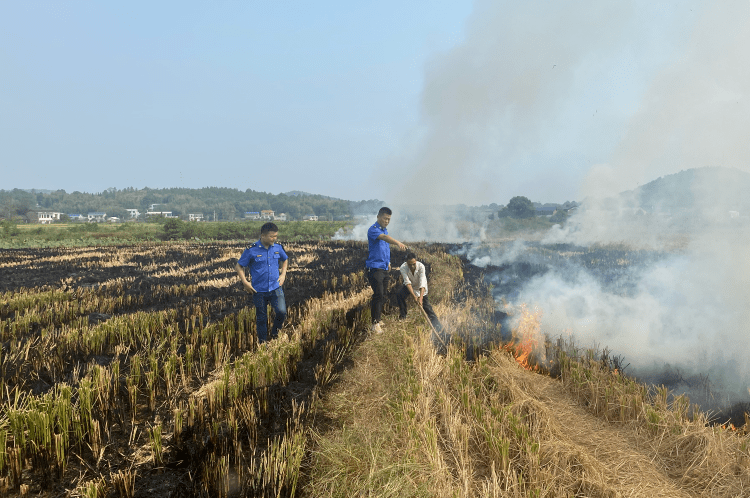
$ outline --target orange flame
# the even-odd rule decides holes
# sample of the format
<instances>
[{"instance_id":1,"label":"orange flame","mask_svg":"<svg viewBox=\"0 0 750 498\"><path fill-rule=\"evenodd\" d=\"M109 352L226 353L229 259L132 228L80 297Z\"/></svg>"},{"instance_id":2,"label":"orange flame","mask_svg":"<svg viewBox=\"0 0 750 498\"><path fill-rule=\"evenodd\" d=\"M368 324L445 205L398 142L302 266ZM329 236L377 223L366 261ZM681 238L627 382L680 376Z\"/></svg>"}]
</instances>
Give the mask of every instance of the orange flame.
<instances>
[{"instance_id":1,"label":"orange flame","mask_svg":"<svg viewBox=\"0 0 750 498\"><path fill-rule=\"evenodd\" d=\"M531 362L535 353L538 355L537 347L539 344L541 335L540 328L541 311L537 310L534 314L528 310L525 304L521 304L521 316L516 330L512 331L515 341L515 346L507 345L505 347L515 358L518 363L523 367L529 370L539 370L539 366Z\"/></svg>"}]
</instances>

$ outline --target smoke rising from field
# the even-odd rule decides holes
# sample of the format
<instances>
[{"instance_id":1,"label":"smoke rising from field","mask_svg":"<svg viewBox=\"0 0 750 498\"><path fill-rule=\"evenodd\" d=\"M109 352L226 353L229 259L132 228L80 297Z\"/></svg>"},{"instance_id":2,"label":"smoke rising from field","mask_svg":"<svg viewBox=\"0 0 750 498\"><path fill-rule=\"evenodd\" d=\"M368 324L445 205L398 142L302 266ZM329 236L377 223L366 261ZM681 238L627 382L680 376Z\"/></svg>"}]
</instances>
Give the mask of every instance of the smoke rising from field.
<instances>
[{"instance_id":1,"label":"smoke rising from field","mask_svg":"<svg viewBox=\"0 0 750 498\"><path fill-rule=\"evenodd\" d=\"M690 1L677 7L662 7L642 1L604 2L581 0L570 2L488 2L479 0L466 26L465 40L452 50L435 58L426 69L419 125L391 161L392 176L406 181L394 192L411 204L440 204L505 202L516 194L549 202L561 202L574 198L589 167L610 160L628 119L633 115L649 82L681 49L699 3Z\"/></svg>"},{"instance_id":2,"label":"smoke rising from field","mask_svg":"<svg viewBox=\"0 0 750 498\"><path fill-rule=\"evenodd\" d=\"M705 8L691 31L689 42L681 56L657 75L609 161L591 168L580 190L586 206L563 227L551 230L544 242L582 245L624 243L668 251L670 255L655 264L637 270L637 292L628 297L609 294L584 273L563 278L556 271L528 283L518 299L537 302L544 310L543 324L549 331L568 329L583 341L599 343L623 354L643 372L660 370L666 362L686 373L700 373L725 390L726 400L747 399L750 380L750 260L746 253L750 243L748 180L741 172L750 170L750 145L746 139L750 124L750 54L744 49L750 42L750 3L730 2ZM637 190L628 195L615 195L619 186L641 183L688 168L702 168L671 177L675 189L664 188L651 194ZM704 166L727 166L732 168L708 168Z\"/></svg>"},{"instance_id":3,"label":"smoke rising from field","mask_svg":"<svg viewBox=\"0 0 750 498\"><path fill-rule=\"evenodd\" d=\"M746 254L750 241L745 223L742 236L729 226L706 232L692 235L683 248L661 253L658 259L628 269L616 277L629 285L624 293L610 288L592 270L574 266L550 267L549 271L524 282L514 301L535 306L542 310L542 330L551 335L572 335L581 345L606 347L625 357L639 375L658 374L667 364L682 371L686 377L692 375L708 375L713 384L724 390L728 400L747 399L750 385L750 344L748 340L750 319L750 260ZM584 257L599 258L611 250L611 246L583 245Z\"/></svg>"},{"instance_id":4,"label":"smoke rising from field","mask_svg":"<svg viewBox=\"0 0 750 498\"><path fill-rule=\"evenodd\" d=\"M387 188L403 204L504 203L514 195L523 195L546 203L606 195L634 188L655 178L689 168L712 166L750 169L750 143L745 139L750 121L750 74L746 69L750 64L749 3L738 0L713 4L690 1L669 5L637 1L613 2L515 3L479 1L467 23L464 42L436 58L426 67L419 125L384 167L401 183Z\"/></svg>"},{"instance_id":5,"label":"smoke rising from field","mask_svg":"<svg viewBox=\"0 0 750 498\"><path fill-rule=\"evenodd\" d=\"M584 205L564 226L551 229L544 239L543 248L566 247L581 253L577 264L540 261L533 246L522 241L482 250L480 245L466 247L467 255L480 267L527 263L547 268L524 281L513 292L511 301L541 308L542 328L550 334L571 334L583 344L608 347L642 372L669 364L686 373L703 373L733 396L747 399L750 382L750 271L747 184L735 171L750 171L750 50L750 3L738 0L711 4L691 2L665 6L643 2L490 3L478 2L463 44L433 62L426 73L421 126L394 161L394 177L405 185L396 197L406 203L451 204L486 198L488 191L499 204L518 194L546 202L562 202L559 194L573 188ZM396 238L447 241L485 241L481 222L462 232L459 219L431 212L432 218L404 220L396 210L389 230ZM615 262L607 277L625 282L621 289L581 262L589 250L592 258L611 253L613 243L637 247L658 255L633 265ZM675 188L645 192L633 189L664 175L707 166L729 167L701 170Z\"/></svg>"},{"instance_id":6,"label":"smoke rising from field","mask_svg":"<svg viewBox=\"0 0 750 498\"><path fill-rule=\"evenodd\" d=\"M463 206L415 206L389 205L393 213L390 223L387 228L390 235L404 243L421 241L430 242L463 243L469 242L479 243L485 240L484 227L487 221L487 212L474 210ZM376 215L372 213L360 218L360 222L350 231L341 230L334 236L334 240L367 240L367 230L376 220Z\"/></svg>"},{"instance_id":7,"label":"smoke rising from field","mask_svg":"<svg viewBox=\"0 0 750 498\"><path fill-rule=\"evenodd\" d=\"M520 240L491 250L467 250L467 254L478 266L537 265L534 275L520 283L507 298L513 306L523 303L542 311L541 330L552 336L572 336L580 345L606 347L625 358L637 375L661 383L666 365L686 377L705 375L721 399L700 401L715 408L734 401L747 400L750 383L750 256L750 203L744 193L750 189L750 174L724 168L704 168L668 176L638 190L607 198L588 199L564 225L553 227L536 247ZM685 381L678 387L698 400L700 388Z\"/></svg>"}]
</instances>

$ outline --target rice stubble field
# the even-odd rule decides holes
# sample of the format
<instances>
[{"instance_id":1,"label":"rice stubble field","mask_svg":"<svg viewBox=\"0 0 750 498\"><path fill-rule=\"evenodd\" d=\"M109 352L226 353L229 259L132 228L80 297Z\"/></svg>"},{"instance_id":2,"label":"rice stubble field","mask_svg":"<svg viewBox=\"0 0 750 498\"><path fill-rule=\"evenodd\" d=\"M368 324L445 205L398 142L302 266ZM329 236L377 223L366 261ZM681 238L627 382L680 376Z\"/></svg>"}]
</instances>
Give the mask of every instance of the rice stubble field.
<instances>
[{"instance_id":1,"label":"rice stubble field","mask_svg":"<svg viewBox=\"0 0 750 498\"><path fill-rule=\"evenodd\" d=\"M398 321L392 305L386 305L385 334L369 335L369 288L363 273L366 243L313 241L286 244L291 263L285 287L290 317L279 338L259 348L254 333L254 312L232 269L245 244L236 242L142 244L132 246L4 250L0 255L2 272L0 314L2 405L0 412L0 492L9 496L744 496L750 488L750 456L746 431L709 425L703 414L691 412L687 400L652 391L619 373L601 351L579 350L545 337L534 314L520 308L511 341L503 341L490 290L468 276L460 259L436 244L414 246L428 267L433 304L450 334L436 337L413 304L405 321Z\"/></svg>"}]
</instances>

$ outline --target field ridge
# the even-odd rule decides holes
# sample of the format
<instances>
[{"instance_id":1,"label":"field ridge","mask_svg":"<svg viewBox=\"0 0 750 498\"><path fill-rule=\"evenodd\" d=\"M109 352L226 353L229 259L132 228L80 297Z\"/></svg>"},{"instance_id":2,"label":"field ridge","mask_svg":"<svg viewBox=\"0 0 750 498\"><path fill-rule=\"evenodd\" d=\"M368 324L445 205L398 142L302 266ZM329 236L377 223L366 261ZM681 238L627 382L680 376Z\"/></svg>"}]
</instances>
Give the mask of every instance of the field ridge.
<instances>
[{"instance_id":1,"label":"field ridge","mask_svg":"<svg viewBox=\"0 0 750 498\"><path fill-rule=\"evenodd\" d=\"M320 402L316 416L326 422L316 427L304 491L304 496L416 496L641 497L746 496L750 493L750 463L747 433L709 425L703 413L690 414L683 398L670 398L660 389L654 397L646 388L624 377L609 364L607 357L584 350L572 360L570 352L558 351L556 378L519 364L523 339L516 329L514 344L489 344L482 355L466 362L466 347L460 345L462 331L479 333L488 326L490 305L477 290L462 303L455 298L466 290L457 285L435 307L443 322L454 331L454 343L444 352L421 315L412 309L404 322L386 314L384 334L370 336L353 353L353 364ZM456 270L432 261L431 288L459 281ZM535 329L534 316L517 328Z\"/></svg>"}]
</instances>

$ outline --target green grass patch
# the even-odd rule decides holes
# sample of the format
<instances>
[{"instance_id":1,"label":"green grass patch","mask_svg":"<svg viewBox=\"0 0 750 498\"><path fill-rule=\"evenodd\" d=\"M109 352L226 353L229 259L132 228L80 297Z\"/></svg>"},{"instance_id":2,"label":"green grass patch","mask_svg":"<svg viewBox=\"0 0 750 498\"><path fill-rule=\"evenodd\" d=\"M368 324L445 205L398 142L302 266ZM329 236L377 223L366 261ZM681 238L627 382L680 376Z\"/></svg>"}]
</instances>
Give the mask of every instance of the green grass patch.
<instances>
[{"instance_id":1,"label":"green grass patch","mask_svg":"<svg viewBox=\"0 0 750 498\"><path fill-rule=\"evenodd\" d=\"M187 222L175 219L170 219L152 223L77 223L44 225L32 224L2 226L0 230L0 248L117 245L168 240L198 240L203 241L258 240L263 222L259 221L237 222ZM329 240L339 229L350 229L355 223L350 221L291 221L275 223L279 228L279 238L281 242L305 240Z\"/></svg>"}]
</instances>

